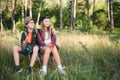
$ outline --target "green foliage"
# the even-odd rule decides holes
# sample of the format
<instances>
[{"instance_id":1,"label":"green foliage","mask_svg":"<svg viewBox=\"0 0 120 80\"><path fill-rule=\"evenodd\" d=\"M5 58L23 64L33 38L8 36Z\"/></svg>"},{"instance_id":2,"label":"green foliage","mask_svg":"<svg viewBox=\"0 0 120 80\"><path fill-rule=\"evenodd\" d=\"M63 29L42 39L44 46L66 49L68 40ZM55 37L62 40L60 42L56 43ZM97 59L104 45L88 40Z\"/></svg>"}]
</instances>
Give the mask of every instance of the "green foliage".
<instances>
[{"instance_id":1,"label":"green foliage","mask_svg":"<svg viewBox=\"0 0 120 80\"><path fill-rule=\"evenodd\" d=\"M24 30L24 26L21 20L20 19L17 23L16 21L16 28L17 30L22 31Z\"/></svg>"},{"instance_id":2,"label":"green foliage","mask_svg":"<svg viewBox=\"0 0 120 80\"><path fill-rule=\"evenodd\" d=\"M90 31L97 28L102 30L107 28L108 26L108 18L107 7L106 3L108 3L104 0L102 0L96 1L95 10L93 13L93 1L91 0L76 0L76 27L75 29L83 31ZM60 19L60 4L56 0L52 0L52 2L48 0L43 0L41 10L41 16L43 15L47 15L51 16L52 20L54 26L59 29ZM10 5L10 1L12 0L2 0L2 4L1 2L2 8L2 20L4 29L11 29L11 14L10 9L12 6ZM70 28L70 24L71 8L71 0L67 0L66 4L63 0L63 15L62 13L63 19L63 29L68 29ZM120 17L119 19L120 13L120 1L118 0L114 0L113 3L113 11L114 23L115 27L119 28L120 26ZM21 1L19 0L17 2L15 13L15 20L17 27L17 29L20 29L20 31L22 26L21 22L22 16L21 8L22 10ZM32 15L36 22L37 19L38 13L38 12L40 4L40 0L32 0ZM29 15L29 0L28 2L27 15ZM94 29L91 24L91 22L94 26ZM87 13L89 10L89 16ZM19 25L21 27L18 27Z\"/></svg>"},{"instance_id":3,"label":"green foliage","mask_svg":"<svg viewBox=\"0 0 120 80\"><path fill-rule=\"evenodd\" d=\"M93 26L90 22L90 21L83 20L83 21L79 19L77 19L76 22L76 28L75 26L76 29L81 31L84 32L90 32L93 28Z\"/></svg>"},{"instance_id":4,"label":"green foliage","mask_svg":"<svg viewBox=\"0 0 120 80\"><path fill-rule=\"evenodd\" d=\"M90 17L95 19L92 20L94 20L93 23L94 24L96 25L98 29L105 29L108 23L107 13L106 13L104 9L100 9L96 11L93 13L95 14Z\"/></svg>"},{"instance_id":5,"label":"green foliage","mask_svg":"<svg viewBox=\"0 0 120 80\"><path fill-rule=\"evenodd\" d=\"M32 11L32 15L35 21L37 21L38 12L39 8L40 0L33 0Z\"/></svg>"},{"instance_id":6,"label":"green foliage","mask_svg":"<svg viewBox=\"0 0 120 80\"><path fill-rule=\"evenodd\" d=\"M120 32L120 28L115 28L114 31L116 32Z\"/></svg>"},{"instance_id":7,"label":"green foliage","mask_svg":"<svg viewBox=\"0 0 120 80\"><path fill-rule=\"evenodd\" d=\"M6 30L7 29L11 29L11 22L12 24L11 19L11 12L9 10L7 5L5 9L3 12L3 17L2 15L3 19L3 24ZM17 21L20 22L18 20L22 18L21 13L21 5L19 4L18 3L16 7L15 16L14 16L16 23ZM6 23L7 23L7 24L6 25ZM18 29L19 29L19 28L18 27Z\"/></svg>"},{"instance_id":8,"label":"green foliage","mask_svg":"<svg viewBox=\"0 0 120 80\"><path fill-rule=\"evenodd\" d=\"M3 11L2 15L3 19L3 24L5 29L10 29L11 27L11 20L10 16L11 18L10 10L9 12L8 7L5 7L7 8ZM6 25L6 23L7 23L7 24Z\"/></svg>"},{"instance_id":9,"label":"green foliage","mask_svg":"<svg viewBox=\"0 0 120 80\"><path fill-rule=\"evenodd\" d=\"M118 28L120 28L120 2L114 2L113 5L113 10L114 22L114 26Z\"/></svg>"},{"instance_id":10,"label":"green foliage","mask_svg":"<svg viewBox=\"0 0 120 80\"><path fill-rule=\"evenodd\" d=\"M65 29L65 26L70 26L70 11L67 7L63 9L63 26Z\"/></svg>"},{"instance_id":11,"label":"green foliage","mask_svg":"<svg viewBox=\"0 0 120 80\"><path fill-rule=\"evenodd\" d=\"M78 20L79 18L83 20L86 19L87 14L86 16L86 11L85 4L86 6L85 2L87 1L83 0L77 0L76 6L77 4L76 8L77 12L76 10L77 18Z\"/></svg>"},{"instance_id":12,"label":"green foliage","mask_svg":"<svg viewBox=\"0 0 120 80\"><path fill-rule=\"evenodd\" d=\"M15 21L16 22L22 19L22 13L21 15L22 11L22 8L20 3L19 2L16 6L15 17L14 15Z\"/></svg>"},{"instance_id":13,"label":"green foliage","mask_svg":"<svg viewBox=\"0 0 120 80\"><path fill-rule=\"evenodd\" d=\"M43 8L45 9L42 9L41 14L41 16L45 15L49 15L51 17L51 21L54 26L54 27L59 28L59 22L60 22L59 18L60 20L59 15L59 6L57 5L53 5L55 6L49 9L44 7ZM44 5L43 4L43 6L44 6Z\"/></svg>"}]
</instances>

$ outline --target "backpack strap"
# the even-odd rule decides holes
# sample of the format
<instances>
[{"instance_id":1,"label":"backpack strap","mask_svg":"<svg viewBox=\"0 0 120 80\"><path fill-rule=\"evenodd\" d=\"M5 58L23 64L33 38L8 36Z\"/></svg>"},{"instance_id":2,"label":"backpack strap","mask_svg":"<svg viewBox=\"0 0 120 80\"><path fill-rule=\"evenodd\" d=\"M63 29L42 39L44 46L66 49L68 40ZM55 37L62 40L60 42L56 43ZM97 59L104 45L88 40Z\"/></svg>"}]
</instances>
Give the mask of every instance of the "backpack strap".
<instances>
[{"instance_id":1,"label":"backpack strap","mask_svg":"<svg viewBox=\"0 0 120 80\"><path fill-rule=\"evenodd\" d=\"M27 37L27 31L26 30L22 32L26 35L24 36ZM38 33L38 29L35 29L36 35Z\"/></svg>"},{"instance_id":2,"label":"backpack strap","mask_svg":"<svg viewBox=\"0 0 120 80\"><path fill-rule=\"evenodd\" d=\"M35 29L36 35L38 33L38 29Z\"/></svg>"},{"instance_id":3,"label":"backpack strap","mask_svg":"<svg viewBox=\"0 0 120 80\"><path fill-rule=\"evenodd\" d=\"M26 31L22 32L26 35L24 36L27 37L27 32Z\"/></svg>"}]
</instances>

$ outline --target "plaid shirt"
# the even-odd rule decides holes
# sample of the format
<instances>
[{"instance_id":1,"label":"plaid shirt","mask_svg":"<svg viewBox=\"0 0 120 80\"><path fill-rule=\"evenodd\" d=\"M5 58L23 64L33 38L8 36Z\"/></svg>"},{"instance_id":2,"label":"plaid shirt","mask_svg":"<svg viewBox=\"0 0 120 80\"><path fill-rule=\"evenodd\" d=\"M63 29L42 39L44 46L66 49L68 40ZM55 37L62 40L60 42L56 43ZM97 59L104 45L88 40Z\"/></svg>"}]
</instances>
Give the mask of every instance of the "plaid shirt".
<instances>
[{"instance_id":1,"label":"plaid shirt","mask_svg":"<svg viewBox=\"0 0 120 80\"><path fill-rule=\"evenodd\" d=\"M38 41L38 45L39 47L43 47L47 44L44 43L44 38L43 31L40 29L38 32L37 37ZM56 46L56 35L52 33L51 36L51 43L55 44Z\"/></svg>"}]
</instances>

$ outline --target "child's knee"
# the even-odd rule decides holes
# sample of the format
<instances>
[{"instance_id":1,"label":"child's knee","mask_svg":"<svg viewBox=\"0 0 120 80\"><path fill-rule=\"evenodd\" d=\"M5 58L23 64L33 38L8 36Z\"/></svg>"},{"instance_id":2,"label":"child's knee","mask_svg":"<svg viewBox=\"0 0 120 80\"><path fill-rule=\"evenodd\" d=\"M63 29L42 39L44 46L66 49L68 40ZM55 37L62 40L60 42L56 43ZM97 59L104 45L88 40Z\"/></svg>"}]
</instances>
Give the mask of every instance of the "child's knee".
<instances>
[{"instance_id":1,"label":"child's knee","mask_svg":"<svg viewBox=\"0 0 120 80\"><path fill-rule=\"evenodd\" d=\"M33 49L34 51L38 51L39 49L39 47L38 46L34 46Z\"/></svg>"},{"instance_id":2,"label":"child's knee","mask_svg":"<svg viewBox=\"0 0 120 80\"><path fill-rule=\"evenodd\" d=\"M50 55L51 51L51 48L50 47L46 47L45 50L45 51L48 55L49 52Z\"/></svg>"},{"instance_id":3,"label":"child's knee","mask_svg":"<svg viewBox=\"0 0 120 80\"><path fill-rule=\"evenodd\" d=\"M14 46L13 49L13 51L18 51L19 47L18 46Z\"/></svg>"}]
</instances>

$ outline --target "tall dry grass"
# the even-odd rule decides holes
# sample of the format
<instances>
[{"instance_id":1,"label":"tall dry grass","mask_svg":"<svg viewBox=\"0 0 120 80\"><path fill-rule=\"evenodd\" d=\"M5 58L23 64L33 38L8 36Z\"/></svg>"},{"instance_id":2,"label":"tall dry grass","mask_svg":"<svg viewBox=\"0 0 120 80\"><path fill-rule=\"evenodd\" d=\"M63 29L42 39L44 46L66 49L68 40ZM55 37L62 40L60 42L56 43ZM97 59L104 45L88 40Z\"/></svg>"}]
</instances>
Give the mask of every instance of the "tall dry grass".
<instances>
[{"instance_id":1,"label":"tall dry grass","mask_svg":"<svg viewBox=\"0 0 120 80\"><path fill-rule=\"evenodd\" d=\"M59 45L60 49L60 53L62 64L67 67L65 69L67 73L66 76L64 76L58 73L55 63L51 63L48 69L48 75L44 77L43 78L39 71L40 67L41 66L34 67L37 68L37 71L34 71L32 76L28 77L27 75L26 77L26 72L25 68L24 71L20 74L14 74L12 71L12 69L14 65L14 63L12 55L12 48L15 44L16 45L20 44L19 40L20 34L21 33L19 33L12 35L8 32L3 32L5 33L0 34L0 75L0 80L42 80L119 80L120 70L120 48L119 43L120 45L120 40L116 41L111 41L111 40L108 35L93 35L73 32L71 33L64 32L57 34L57 44ZM29 65L26 65L26 59L24 58L22 66L26 67ZM38 63L36 62L36 64L40 64Z\"/></svg>"}]
</instances>

